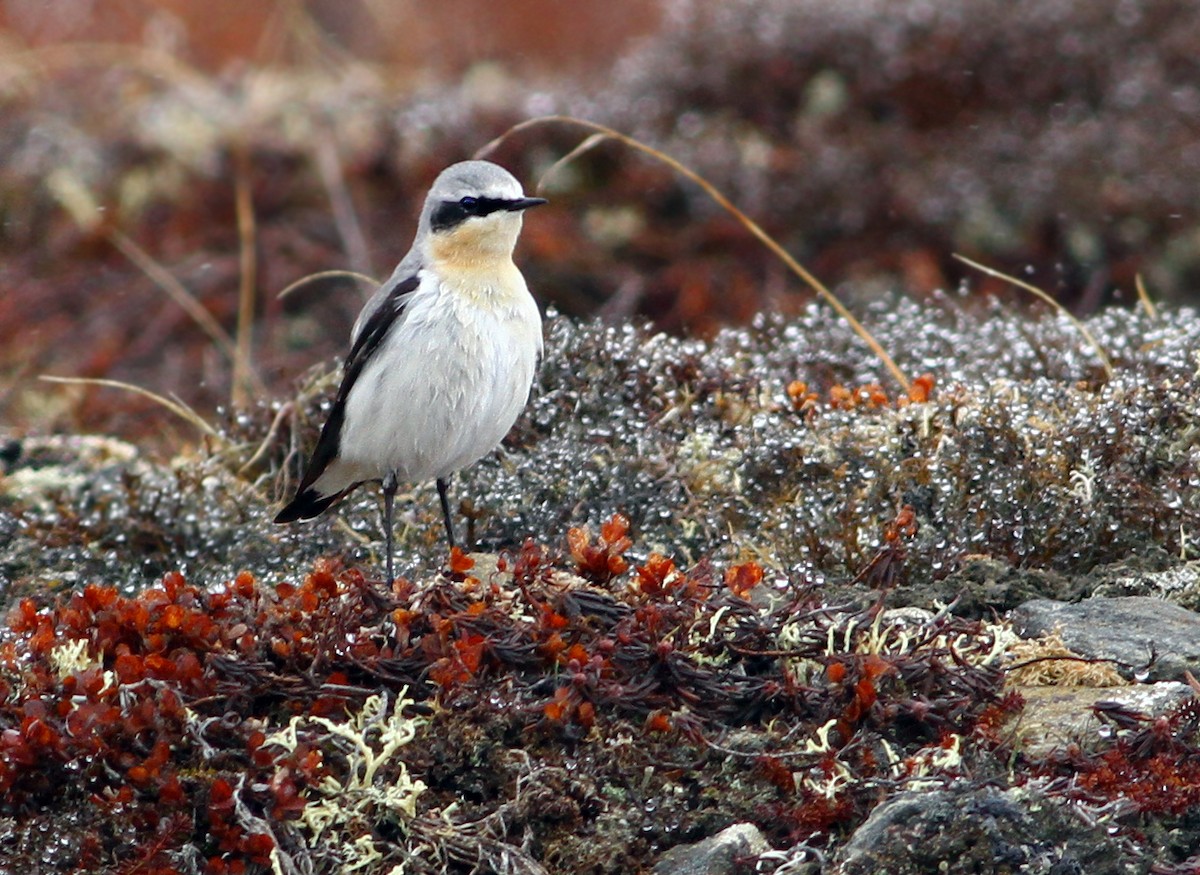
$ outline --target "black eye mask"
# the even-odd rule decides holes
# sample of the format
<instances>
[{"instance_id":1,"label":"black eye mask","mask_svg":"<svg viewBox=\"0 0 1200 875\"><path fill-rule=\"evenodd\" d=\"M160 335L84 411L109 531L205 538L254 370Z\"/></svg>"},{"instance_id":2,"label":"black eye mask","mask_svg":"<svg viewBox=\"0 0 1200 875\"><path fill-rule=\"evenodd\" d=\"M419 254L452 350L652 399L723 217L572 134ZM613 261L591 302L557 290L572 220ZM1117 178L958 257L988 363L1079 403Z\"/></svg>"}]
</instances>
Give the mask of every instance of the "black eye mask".
<instances>
[{"instance_id":1,"label":"black eye mask","mask_svg":"<svg viewBox=\"0 0 1200 875\"><path fill-rule=\"evenodd\" d=\"M431 216L431 231L443 231L453 228L473 216L482 217L497 211L520 211L546 202L541 198L522 198L512 199L466 196L457 201L442 201L434 210Z\"/></svg>"}]
</instances>

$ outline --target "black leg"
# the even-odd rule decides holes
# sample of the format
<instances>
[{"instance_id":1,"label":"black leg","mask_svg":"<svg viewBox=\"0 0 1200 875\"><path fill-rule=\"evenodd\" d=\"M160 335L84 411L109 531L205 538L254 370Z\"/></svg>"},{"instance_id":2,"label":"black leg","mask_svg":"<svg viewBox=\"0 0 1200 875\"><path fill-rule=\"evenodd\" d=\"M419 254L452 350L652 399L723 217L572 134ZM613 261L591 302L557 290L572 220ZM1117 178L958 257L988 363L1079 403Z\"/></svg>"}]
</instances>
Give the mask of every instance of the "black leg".
<instances>
[{"instance_id":1,"label":"black leg","mask_svg":"<svg viewBox=\"0 0 1200 875\"><path fill-rule=\"evenodd\" d=\"M449 548L453 549L455 545L455 541L449 501L448 496L448 483L446 479L438 478L436 482L443 514Z\"/></svg>"},{"instance_id":2,"label":"black leg","mask_svg":"<svg viewBox=\"0 0 1200 875\"><path fill-rule=\"evenodd\" d=\"M393 554L393 516L394 500L398 487L398 481L394 474L389 474L383 479L382 486L384 505L384 524L386 541L387 565L387 581L390 586L394 581Z\"/></svg>"}]
</instances>

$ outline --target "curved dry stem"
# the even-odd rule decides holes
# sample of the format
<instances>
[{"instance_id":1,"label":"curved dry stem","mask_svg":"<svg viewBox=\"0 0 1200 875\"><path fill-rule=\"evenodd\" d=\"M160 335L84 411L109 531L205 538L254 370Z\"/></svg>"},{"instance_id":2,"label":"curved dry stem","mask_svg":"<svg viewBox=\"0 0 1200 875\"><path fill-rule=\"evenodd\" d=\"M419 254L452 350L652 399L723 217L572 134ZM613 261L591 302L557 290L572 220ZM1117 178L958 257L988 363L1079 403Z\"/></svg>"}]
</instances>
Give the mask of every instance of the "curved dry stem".
<instances>
[{"instance_id":1,"label":"curved dry stem","mask_svg":"<svg viewBox=\"0 0 1200 875\"><path fill-rule=\"evenodd\" d=\"M309 274L294 281L277 294L277 299L282 299L297 289L316 281L331 278L348 278L357 280L370 287L376 287L380 284L378 280L366 275L351 270L339 269L333 269Z\"/></svg>"},{"instance_id":2,"label":"curved dry stem","mask_svg":"<svg viewBox=\"0 0 1200 875\"><path fill-rule=\"evenodd\" d=\"M1150 318L1155 321L1159 321L1159 313L1145 286L1142 275L1139 273L1135 275L1135 286L1139 299L1140 303Z\"/></svg>"},{"instance_id":3,"label":"curved dry stem","mask_svg":"<svg viewBox=\"0 0 1200 875\"><path fill-rule=\"evenodd\" d=\"M47 187L59 204L84 231L102 235L178 305L183 309L229 361L234 365L235 385L240 371L255 391L265 395L265 388L248 358L241 356L238 345L230 335L204 306L170 271L130 237L118 228L105 226L100 220L101 210L93 195L77 176L64 169L50 174L47 179ZM243 222L242 209L239 201L239 227Z\"/></svg>"},{"instance_id":4,"label":"curved dry stem","mask_svg":"<svg viewBox=\"0 0 1200 875\"><path fill-rule=\"evenodd\" d=\"M251 457L239 467L237 473L238 477L245 477L248 473L260 460L264 458L275 441L284 420L288 417L294 415L295 409L295 402L290 402L281 406L273 420L265 437Z\"/></svg>"},{"instance_id":5,"label":"curved dry stem","mask_svg":"<svg viewBox=\"0 0 1200 875\"><path fill-rule=\"evenodd\" d=\"M826 286L793 258L779 243L702 176L671 156L628 135L601 124L564 115L553 115L534 118L517 124L487 144L477 152L475 157L481 157L489 153L510 136L538 125L549 123L566 123L597 132L568 155L570 159L593 147L603 138L610 138L660 160L701 187L717 204L731 214L793 272L828 303L843 318L871 349L906 392L910 389L910 383L887 352ZM538 184L539 189L547 176L565 163L564 159L555 163Z\"/></svg>"},{"instance_id":6,"label":"curved dry stem","mask_svg":"<svg viewBox=\"0 0 1200 875\"><path fill-rule=\"evenodd\" d=\"M1061 315L1068 319L1091 346L1098 357L1108 379L1113 378L1113 369L1109 358L1092 333L1058 301L1041 289L1020 279L979 263L959 254L955 253L954 258L988 275L1008 282L1033 294L1051 306Z\"/></svg>"},{"instance_id":7,"label":"curved dry stem","mask_svg":"<svg viewBox=\"0 0 1200 875\"><path fill-rule=\"evenodd\" d=\"M610 138L607 133L596 133L588 137L573 149L553 163L541 176L535 188L538 193L542 192L546 179L554 175L557 171Z\"/></svg>"},{"instance_id":8,"label":"curved dry stem","mask_svg":"<svg viewBox=\"0 0 1200 875\"><path fill-rule=\"evenodd\" d=\"M46 382L68 385L89 385L115 388L134 393L150 399L184 420L221 445L226 443L225 439L192 408L180 399L167 397L136 385L116 380L97 378L61 377L49 375L41 375L39 379Z\"/></svg>"},{"instance_id":9,"label":"curved dry stem","mask_svg":"<svg viewBox=\"0 0 1200 875\"><path fill-rule=\"evenodd\" d=\"M351 266L356 271L365 272L371 270L369 247L350 194L335 140L326 124L314 125L312 147L316 169L328 196L333 213L335 224Z\"/></svg>"},{"instance_id":10,"label":"curved dry stem","mask_svg":"<svg viewBox=\"0 0 1200 875\"><path fill-rule=\"evenodd\" d=\"M231 395L231 405L235 410L244 409L254 388L252 357L253 332L258 282L256 231L256 221L251 191L251 170L249 153L243 143L236 142L233 151L235 162L235 202L240 251L239 280L239 300Z\"/></svg>"},{"instance_id":11,"label":"curved dry stem","mask_svg":"<svg viewBox=\"0 0 1200 875\"><path fill-rule=\"evenodd\" d=\"M129 237L116 228L105 233L110 242L145 273L162 290L183 309L209 337L236 369L240 358L237 343L195 296L158 261ZM266 395L266 389L251 362L245 361L245 377L259 394Z\"/></svg>"}]
</instances>

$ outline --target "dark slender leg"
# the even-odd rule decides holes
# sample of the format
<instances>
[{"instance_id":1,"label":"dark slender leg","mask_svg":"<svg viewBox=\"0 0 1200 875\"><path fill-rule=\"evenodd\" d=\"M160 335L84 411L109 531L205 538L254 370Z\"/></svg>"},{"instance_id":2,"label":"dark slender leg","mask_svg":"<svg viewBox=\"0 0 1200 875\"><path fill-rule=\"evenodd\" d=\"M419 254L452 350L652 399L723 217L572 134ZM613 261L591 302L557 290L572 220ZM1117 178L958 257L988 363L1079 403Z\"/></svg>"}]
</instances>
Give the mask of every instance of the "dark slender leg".
<instances>
[{"instance_id":1,"label":"dark slender leg","mask_svg":"<svg viewBox=\"0 0 1200 875\"><path fill-rule=\"evenodd\" d=\"M390 586L394 581L393 554L393 516L394 500L398 487L398 481L394 474L389 474L383 479L382 486L384 505L384 526L386 535L387 569L387 581Z\"/></svg>"},{"instance_id":2,"label":"dark slender leg","mask_svg":"<svg viewBox=\"0 0 1200 875\"><path fill-rule=\"evenodd\" d=\"M448 495L448 483L446 479L438 478L436 482L441 504L449 547L453 549L455 542Z\"/></svg>"}]
</instances>

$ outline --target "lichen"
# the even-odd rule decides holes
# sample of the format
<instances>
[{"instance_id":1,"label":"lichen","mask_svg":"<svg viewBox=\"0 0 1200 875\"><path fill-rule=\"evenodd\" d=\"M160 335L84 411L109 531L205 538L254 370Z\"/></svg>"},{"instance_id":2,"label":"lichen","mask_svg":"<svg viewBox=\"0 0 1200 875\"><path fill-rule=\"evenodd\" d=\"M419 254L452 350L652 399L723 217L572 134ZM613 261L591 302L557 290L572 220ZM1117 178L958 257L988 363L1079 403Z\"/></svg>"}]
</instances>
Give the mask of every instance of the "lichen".
<instances>
[{"instance_id":1,"label":"lichen","mask_svg":"<svg viewBox=\"0 0 1200 875\"><path fill-rule=\"evenodd\" d=\"M338 747L345 761L341 776L329 774L311 788L298 823L305 832L310 854L323 856L331 853L340 859L341 872L355 872L372 866L384 858L374 845L370 832L382 821L389 820L403 831L405 823L415 817L418 798L426 788L422 781L413 779L398 752L413 740L424 721L404 714L413 705L404 687L395 696L389 714L387 694L373 695L364 701L360 710L339 723L321 716L293 717L287 727L265 737L263 747L278 746L288 753L296 752L302 728L310 731L313 726L325 729L321 742ZM272 862L278 875L283 875L278 849Z\"/></svg>"}]
</instances>

